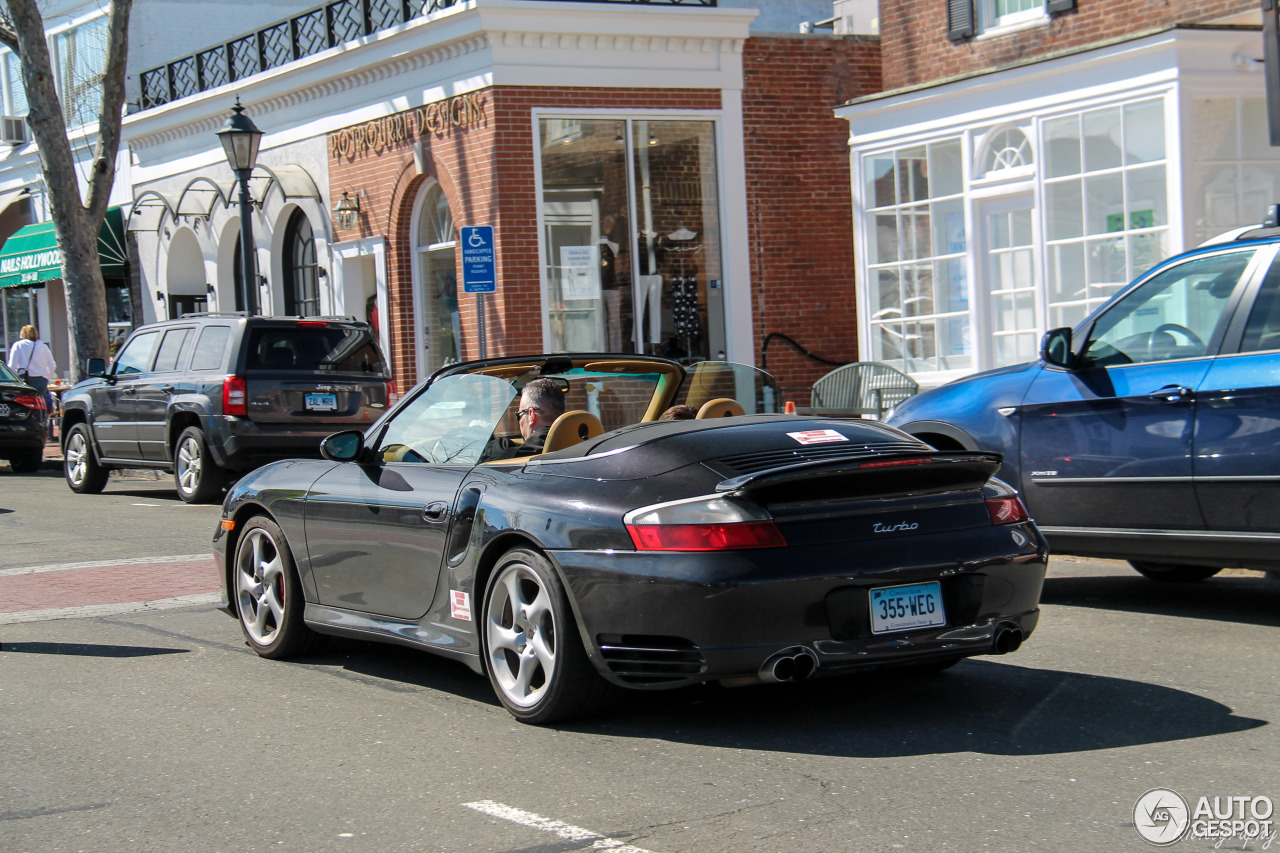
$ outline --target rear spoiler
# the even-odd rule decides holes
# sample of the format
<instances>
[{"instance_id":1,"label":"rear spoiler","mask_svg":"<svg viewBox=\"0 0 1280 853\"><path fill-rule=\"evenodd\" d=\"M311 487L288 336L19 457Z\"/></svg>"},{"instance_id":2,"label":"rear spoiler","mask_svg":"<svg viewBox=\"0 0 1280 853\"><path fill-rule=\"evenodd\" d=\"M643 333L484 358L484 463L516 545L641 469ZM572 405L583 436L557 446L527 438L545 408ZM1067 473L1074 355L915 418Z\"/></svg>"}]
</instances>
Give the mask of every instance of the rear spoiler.
<instances>
[{"instance_id":1,"label":"rear spoiler","mask_svg":"<svg viewBox=\"0 0 1280 853\"><path fill-rule=\"evenodd\" d=\"M998 471L1002 463L1002 454L991 452L947 451L903 452L878 456L808 462L755 472L721 481L715 489L719 492L732 492L764 499L771 497L786 499L786 492L801 488L807 499L842 498L857 496L900 494L923 490L938 491L981 487Z\"/></svg>"}]
</instances>

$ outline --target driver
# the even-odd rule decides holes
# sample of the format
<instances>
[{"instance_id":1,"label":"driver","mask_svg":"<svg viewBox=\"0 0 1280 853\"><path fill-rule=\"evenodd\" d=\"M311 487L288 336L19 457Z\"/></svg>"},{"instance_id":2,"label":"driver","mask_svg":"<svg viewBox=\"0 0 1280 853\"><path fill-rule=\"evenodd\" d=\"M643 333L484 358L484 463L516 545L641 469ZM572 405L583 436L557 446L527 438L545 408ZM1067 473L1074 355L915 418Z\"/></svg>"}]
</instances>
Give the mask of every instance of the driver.
<instances>
[{"instance_id":1,"label":"driver","mask_svg":"<svg viewBox=\"0 0 1280 853\"><path fill-rule=\"evenodd\" d=\"M539 378L525 385L521 394L520 407L517 413L517 424L525 440L516 453L517 457L542 453L550 427L566 408L564 393L554 380L547 378Z\"/></svg>"}]
</instances>

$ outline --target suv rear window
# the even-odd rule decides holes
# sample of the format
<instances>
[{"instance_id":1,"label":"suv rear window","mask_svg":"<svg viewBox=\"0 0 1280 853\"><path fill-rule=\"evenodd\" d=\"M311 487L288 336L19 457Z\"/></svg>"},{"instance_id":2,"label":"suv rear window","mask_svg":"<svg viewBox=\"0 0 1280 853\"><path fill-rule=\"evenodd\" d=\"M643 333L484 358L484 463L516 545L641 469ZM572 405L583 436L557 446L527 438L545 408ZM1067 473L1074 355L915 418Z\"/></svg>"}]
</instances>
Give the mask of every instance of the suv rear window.
<instances>
[{"instance_id":1,"label":"suv rear window","mask_svg":"<svg viewBox=\"0 0 1280 853\"><path fill-rule=\"evenodd\" d=\"M344 327L293 326L256 328L250 330L247 370L300 370L384 376L384 366L378 350L368 329Z\"/></svg>"}]
</instances>

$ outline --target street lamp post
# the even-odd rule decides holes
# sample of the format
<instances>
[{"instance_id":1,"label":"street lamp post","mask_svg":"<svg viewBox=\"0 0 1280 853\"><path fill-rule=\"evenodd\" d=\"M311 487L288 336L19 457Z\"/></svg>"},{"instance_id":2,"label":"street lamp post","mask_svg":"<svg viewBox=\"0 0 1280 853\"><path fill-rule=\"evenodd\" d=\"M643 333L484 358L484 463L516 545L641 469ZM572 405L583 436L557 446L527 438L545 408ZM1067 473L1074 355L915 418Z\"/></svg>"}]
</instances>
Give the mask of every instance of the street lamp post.
<instances>
[{"instance_id":1,"label":"street lamp post","mask_svg":"<svg viewBox=\"0 0 1280 853\"><path fill-rule=\"evenodd\" d=\"M244 310L250 315L257 314L257 281L254 260L254 246L251 215L253 203L249 187L249 181L257 159L262 133L244 112L238 97L225 126L218 133L229 164L238 181L241 236L241 284Z\"/></svg>"}]
</instances>

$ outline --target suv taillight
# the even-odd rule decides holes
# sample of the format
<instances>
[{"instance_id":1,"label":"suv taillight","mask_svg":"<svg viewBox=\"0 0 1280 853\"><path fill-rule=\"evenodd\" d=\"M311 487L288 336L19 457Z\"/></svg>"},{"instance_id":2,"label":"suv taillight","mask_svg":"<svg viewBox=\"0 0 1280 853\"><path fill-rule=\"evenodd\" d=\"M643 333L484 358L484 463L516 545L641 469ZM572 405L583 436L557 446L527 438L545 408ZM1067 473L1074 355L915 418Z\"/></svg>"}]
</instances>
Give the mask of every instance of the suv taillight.
<instances>
[{"instance_id":1,"label":"suv taillight","mask_svg":"<svg viewBox=\"0 0 1280 853\"><path fill-rule=\"evenodd\" d=\"M387 394L388 406L392 405L398 401L400 396L396 382L392 379L387 379Z\"/></svg>"},{"instance_id":2,"label":"suv taillight","mask_svg":"<svg viewBox=\"0 0 1280 853\"><path fill-rule=\"evenodd\" d=\"M222 407L224 415L232 415L247 416L247 399L245 379L241 376L231 375L224 379L222 394Z\"/></svg>"}]
</instances>

